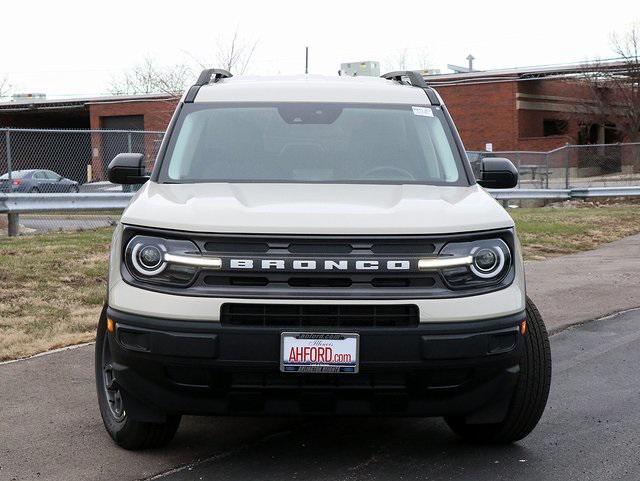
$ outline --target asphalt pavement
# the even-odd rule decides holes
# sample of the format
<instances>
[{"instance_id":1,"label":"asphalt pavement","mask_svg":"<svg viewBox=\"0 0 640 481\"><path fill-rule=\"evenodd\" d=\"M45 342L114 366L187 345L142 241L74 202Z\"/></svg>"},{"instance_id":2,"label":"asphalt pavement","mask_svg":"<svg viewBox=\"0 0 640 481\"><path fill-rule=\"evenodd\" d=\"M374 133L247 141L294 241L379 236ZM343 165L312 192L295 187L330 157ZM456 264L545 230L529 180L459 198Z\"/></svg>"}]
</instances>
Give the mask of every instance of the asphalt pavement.
<instances>
[{"instance_id":1,"label":"asphalt pavement","mask_svg":"<svg viewBox=\"0 0 640 481\"><path fill-rule=\"evenodd\" d=\"M163 481L206 480L275 480L296 479L324 481L349 480L517 480L521 481L562 480L640 480L640 406L637 401L640 390L640 350L636 348L640 337L640 309L609 319L587 324L561 333L552 338L552 352L554 356L554 380L547 410L536 430L522 442L508 446L476 446L462 442L452 434L441 420L388 419L356 420L333 419L302 422L285 432L276 433L230 451L224 451L208 460L158 477Z\"/></svg>"},{"instance_id":2,"label":"asphalt pavement","mask_svg":"<svg viewBox=\"0 0 640 481\"><path fill-rule=\"evenodd\" d=\"M16 363L0 365L0 480L103 480L107 479L214 480L393 480L400 479L445 480L639 480L640 406L637 399L640 393L640 350L636 348L640 339L640 309L566 330L552 337L554 375L549 404L538 428L525 440L509 446L482 447L464 443L453 435L440 419L315 419L205 418L186 417L172 445L158 451L128 452L115 447L103 430L97 410L93 384L92 345Z\"/></svg>"},{"instance_id":3,"label":"asphalt pavement","mask_svg":"<svg viewBox=\"0 0 640 481\"><path fill-rule=\"evenodd\" d=\"M527 292L537 305L549 330L553 332L560 330L571 324L602 317L606 315L640 306L640 235L634 235L602 246L594 250L558 257L543 261L526 262Z\"/></svg>"}]
</instances>

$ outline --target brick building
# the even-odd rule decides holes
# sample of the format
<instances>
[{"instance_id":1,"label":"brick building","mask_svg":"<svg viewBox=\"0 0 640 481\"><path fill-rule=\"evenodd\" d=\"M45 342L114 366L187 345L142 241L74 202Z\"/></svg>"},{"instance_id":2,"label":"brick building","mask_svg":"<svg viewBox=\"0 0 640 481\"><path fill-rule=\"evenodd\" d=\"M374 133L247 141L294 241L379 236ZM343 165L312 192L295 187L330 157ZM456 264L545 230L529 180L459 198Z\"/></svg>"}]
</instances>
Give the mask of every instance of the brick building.
<instances>
[{"instance_id":1,"label":"brick building","mask_svg":"<svg viewBox=\"0 0 640 481\"><path fill-rule=\"evenodd\" d=\"M164 131L175 108L178 99L164 95L140 95L82 98L63 100L50 100L38 99L13 101L0 103L0 127L50 129L111 129Z\"/></svg>"},{"instance_id":2,"label":"brick building","mask_svg":"<svg viewBox=\"0 0 640 481\"><path fill-rule=\"evenodd\" d=\"M429 75L424 78L437 89L447 104L468 150L484 150L487 143L492 145L494 150L523 150L546 151L568 143L575 144L613 143L624 140L619 138L614 124L604 124L589 106L592 102L589 88L575 80L575 75L584 71L584 66L569 65L563 66L484 71L452 74ZM105 129L165 131L178 99L164 95L136 95L63 100L34 100L0 103L0 127L28 128Z\"/></svg>"},{"instance_id":3,"label":"brick building","mask_svg":"<svg viewBox=\"0 0 640 481\"><path fill-rule=\"evenodd\" d=\"M141 131L164 132L179 99L164 95L137 95L59 100L29 99L0 103L0 128L8 127L16 129L57 129L85 131L91 129L92 133L32 132L11 132L13 168L44 168L53 170L65 176L81 182L104 179L106 165L117 153L131 151L144 153L149 166L153 163L161 135L145 134ZM6 151L0 144L0 170L6 170ZM108 133L94 132L98 130L110 130Z\"/></svg>"},{"instance_id":4,"label":"brick building","mask_svg":"<svg viewBox=\"0 0 640 481\"><path fill-rule=\"evenodd\" d=\"M467 150L485 150L489 143L493 151L548 151L567 144L601 144L625 141L619 137L614 121L603 121L594 108L589 88L575 78L586 70L584 66L568 65L562 66L499 70L425 76L426 80L437 89L447 103ZM50 129L71 129L155 131L161 132L165 130L177 103L177 98L164 95L136 95L65 100L48 100L34 99L0 103L0 127ZM68 176L80 181L104 179L105 167L114 155L120 152L133 151L144 153L149 166L153 161L159 144L158 136L112 132L108 134L94 133L76 138L74 149L82 152L82 160ZM32 152L37 149L38 164L56 170L57 163L69 162L55 153L60 151L59 138L40 134L38 141L29 146ZM576 168L591 168L578 158L570 162ZM85 158L92 171L90 176L86 172ZM31 165L32 159L27 158L24 165ZM622 161L616 160L617 170Z\"/></svg>"},{"instance_id":5,"label":"brick building","mask_svg":"<svg viewBox=\"0 0 640 481\"><path fill-rule=\"evenodd\" d=\"M540 67L425 76L426 80L437 89L445 101L459 130L467 150L484 150L489 143L495 151L548 151L566 144L603 144L624 141L619 136L614 123L604 122L596 112L590 88L575 77L585 71L585 66L567 65L569 66Z\"/></svg>"}]
</instances>

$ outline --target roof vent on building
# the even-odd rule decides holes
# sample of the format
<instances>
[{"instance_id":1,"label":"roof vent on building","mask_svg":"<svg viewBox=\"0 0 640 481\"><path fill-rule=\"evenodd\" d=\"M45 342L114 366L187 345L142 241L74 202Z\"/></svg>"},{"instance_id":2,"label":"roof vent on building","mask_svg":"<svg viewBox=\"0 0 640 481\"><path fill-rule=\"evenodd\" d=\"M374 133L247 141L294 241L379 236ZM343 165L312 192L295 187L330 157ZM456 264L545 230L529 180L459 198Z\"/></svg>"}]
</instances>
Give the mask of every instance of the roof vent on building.
<instances>
[{"instance_id":1,"label":"roof vent on building","mask_svg":"<svg viewBox=\"0 0 640 481\"><path fill-rule=\"evenodd\" d=\"M33 100L46 100L46 93L16 93L12 95L12 101L17 102L23 102Z\"/></svg>"},{"instance_id":2,"label":"roof vent on building","mask_svg":"<svg viewBox=\"0 0 640 481\"><path fill-rule=\"evenodd\" d=\"M380 76L380 66L379 62L375 61L362 61L360 62L341 63L339 73L339 75L350 76L371 76L376 77Z\"/></svg>"}]
</instances>

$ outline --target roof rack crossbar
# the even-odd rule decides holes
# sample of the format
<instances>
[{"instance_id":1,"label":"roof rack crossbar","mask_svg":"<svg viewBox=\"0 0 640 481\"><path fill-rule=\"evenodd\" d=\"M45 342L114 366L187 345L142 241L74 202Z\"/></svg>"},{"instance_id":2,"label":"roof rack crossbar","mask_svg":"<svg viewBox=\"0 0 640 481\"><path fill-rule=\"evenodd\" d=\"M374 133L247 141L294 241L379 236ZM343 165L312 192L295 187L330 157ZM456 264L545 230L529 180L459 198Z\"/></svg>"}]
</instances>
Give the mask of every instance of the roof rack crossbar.
<instances>
[{"instance_id":1,"label":"roof rack crossbar","mask_svg":"<svg viewBox=\"0 0 640 481\"><path fill-rule=\"evenodd\" d=\"M416 71L394 71L382 75L381 77L389 80L393 80L401 83L405 83L404 80L405 78L409 80L409 84L416 87L425 88L428 86L424 79L420 73Z\"/></svg>"},{"instance_id":2,"label":"roof rack crossbar","mask_svg":"<svg viewBox=\"0 0 640 481\"><path fill-rule=\"evenodd\" d=\"M184 100L185 103L193 103L200 87L218 82L220 79L229 78L233 76L229 71L222 69L205 69L200 74L195 84L189 88Z\"/></svg>"},{"instance_id":3,"label":"roof rack crossbar","mask_svg":"<svg viewBox=\"0 0 640 481\"><path fill-rule=\"evenodd\" d=\"M424 90L429 100L432 105L440 105L440 102L434 90L426 82L420 72L407 70L405 71L394 71L381 75L381 77L390 80L420 88ZM404 82L406 78L409 82Z\"/></svg>"},{"instance_id":4,"label":"roof rack crossbar","mask_svg":"<svg viewBox=\"0 0 640 481\"><path fill-rule=\"evenodd\" d=\"M207 85L212 82L215 83L221 79L225 78L229 78L233 76L229 71L222 69L206 69L201 72L198 79L194 85L201 86Z\"/></svg>"}]
</instances>

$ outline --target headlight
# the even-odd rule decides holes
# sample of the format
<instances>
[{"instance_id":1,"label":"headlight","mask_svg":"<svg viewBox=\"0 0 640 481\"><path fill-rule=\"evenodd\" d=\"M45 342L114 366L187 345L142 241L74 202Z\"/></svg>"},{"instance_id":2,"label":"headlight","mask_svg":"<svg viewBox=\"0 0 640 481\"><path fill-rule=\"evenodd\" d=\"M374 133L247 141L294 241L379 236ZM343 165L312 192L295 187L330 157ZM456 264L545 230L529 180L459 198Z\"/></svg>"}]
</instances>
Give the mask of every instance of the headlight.
<instances>
[{"instance_id":1,"label":"headlight","mask_svg":"<svg viewBox=\"0 0 640 481\"><path fill-rule=\"evenodd\" d=\"M221 259L212 257L204 256L193 242L185 240L165 239L151 236L137 235L127 243L124 257L126 266L130 274L137 279L145 282L183 286L190 284L201 269L219 269L221 265Z\"/></svg>"},{"instance_id":2,"label":"headlight","mask_svg":"<svg viewBox=\"0 0 640 481\"><path fill-rule=\"evenodd\" d=\"M488 239L474 241L449 243L443 248L437 257L419 260L419 269L424 270L438 270L448 285L452 288L464 288L479 287L497 284L503 280L511 268L511 253L507 244L501 239Z\"/></svg>"},{"instance_id":3,"label":"headlight","mask_svg":"<svg viewBox=\"0 0 640 481\"><path fill-rule=\"evenodd\" d=\"M133 247L131 251L131 263L138 274L147 276L151 276L161 273L166 267L166 262L164 262L164 247L161 243L160 245L146 244L143 242L138 242Z\"/></svg>"},{"instance_id":4,"label":"headlight","mask_svg":"<svg viewBox=\"0 0 640 481\"><path fill-rule=\"evenodd\" d=\"M505 263L505 252L498 246L490 246L486 247L483 247L472 250L473 262L470 267L473 274L480 278L486 279L490 279L494 278L502 273Z\"/></svg>"}]
</instances>

